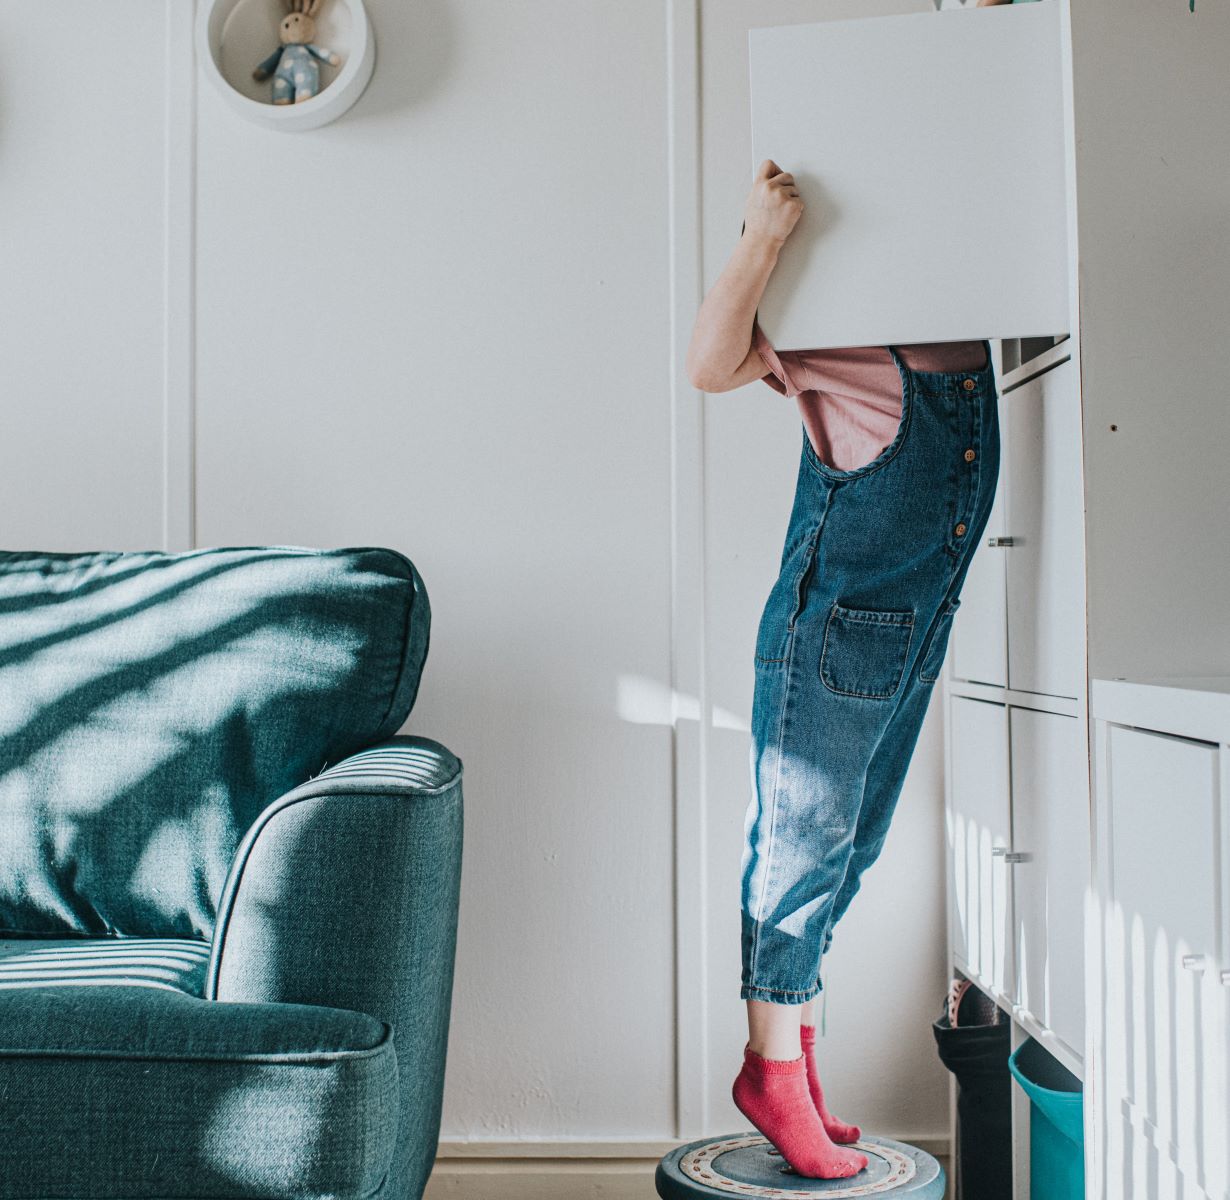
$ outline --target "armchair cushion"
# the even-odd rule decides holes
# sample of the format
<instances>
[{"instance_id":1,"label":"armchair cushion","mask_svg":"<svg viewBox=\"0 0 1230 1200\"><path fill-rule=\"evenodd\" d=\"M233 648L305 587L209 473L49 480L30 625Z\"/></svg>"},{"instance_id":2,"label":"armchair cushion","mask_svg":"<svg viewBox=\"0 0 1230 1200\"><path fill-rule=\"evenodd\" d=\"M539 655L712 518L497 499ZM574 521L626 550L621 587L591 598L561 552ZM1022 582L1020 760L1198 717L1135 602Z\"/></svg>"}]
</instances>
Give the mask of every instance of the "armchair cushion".
<instances>
[{"instance_id":1,"label":"armchair cushion","mask_svg":"<svg viewBox=\"0 0 1230 1200\"><path fill-rule=\"evenodd\" d=\"M0 940L0 989L118 986L123 987L160 987L199 997L203 995L210 950L209 944L188 939L100 938L96 939L64 938L47 940L35 939Z\"/></svg>"},{"instance_id":2,"label":"armchair cushion","mask_svg":"<svg viewBox=\"0 0 1230 1200\"><path fill-rule=\"evenodd\" d=\"M44 1200L88 1200L93 1197L266 1198L304 1197L363 1198L380 1195L394 1155L399 1095L398 1073L390 1026L366 1014L313 1005L218 1003L193 998L168 988L112 987L0 989L0 1196Z\"/></svg>"},{"instance_id":3,"label":"armchair cushion","mask_svg":"<svg viewBox=\"0 0 1230 1200\"><path fill-rule=\"evenodd\" d=\"M408 558L382 548L317 549L279 546L202 549L190 552L0 553L0 937L125 936L211 939L222 886L242 836L269 803L347 756L395 734L411 711L428 645L430 613L423 582Z\"/></svg>"}]
</instances>

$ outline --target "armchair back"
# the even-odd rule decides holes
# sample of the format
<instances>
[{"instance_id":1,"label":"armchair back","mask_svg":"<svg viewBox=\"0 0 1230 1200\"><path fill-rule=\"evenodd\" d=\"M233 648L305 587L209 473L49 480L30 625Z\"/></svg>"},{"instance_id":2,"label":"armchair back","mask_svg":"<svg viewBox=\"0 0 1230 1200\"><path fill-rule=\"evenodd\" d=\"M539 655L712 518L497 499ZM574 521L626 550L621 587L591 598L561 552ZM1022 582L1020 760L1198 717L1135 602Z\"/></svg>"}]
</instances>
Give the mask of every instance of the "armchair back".
<instances>
[{"instance_id":1,"label":"armchair back","mask_svg":"<svg viewBox=\"0 0 1230 1200\"><path fill-rule=\"evenodd\" d=\"M211 940L220 894L240 839L267 805L344 757L397 733L413 706L429 643L430 607L422 579L408 558L384 548L320 549L276 546L211 548L179 553L145 551L82 553L0 552L0 936L176 936Z\"/></svg>"}]
</instances>

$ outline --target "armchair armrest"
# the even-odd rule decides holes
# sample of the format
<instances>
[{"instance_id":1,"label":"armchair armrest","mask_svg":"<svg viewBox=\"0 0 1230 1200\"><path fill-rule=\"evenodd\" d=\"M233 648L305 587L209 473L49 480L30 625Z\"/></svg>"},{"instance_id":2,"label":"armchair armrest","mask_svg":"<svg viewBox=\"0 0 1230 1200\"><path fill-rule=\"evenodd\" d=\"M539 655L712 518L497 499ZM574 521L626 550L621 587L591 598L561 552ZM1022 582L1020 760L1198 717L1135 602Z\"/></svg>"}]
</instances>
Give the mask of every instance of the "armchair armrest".
<instances>
[{"instance_id":1,"label":"armchair armrest","mask_svg":"<svg viewBox=\"0 0 1230 1200\"><path fill-rule=\"evenodd\" d=\"M366 1012L392 1024L400 1082L399 1131L387 1194L390 1200L420 1197L437 1150L454 965L462 847L462 763L439 742L402 734L347 758L279 798L262 813L239 846L221 896L204 995L210 1000L315 1004Z\"/></svg>"}]
</instances>

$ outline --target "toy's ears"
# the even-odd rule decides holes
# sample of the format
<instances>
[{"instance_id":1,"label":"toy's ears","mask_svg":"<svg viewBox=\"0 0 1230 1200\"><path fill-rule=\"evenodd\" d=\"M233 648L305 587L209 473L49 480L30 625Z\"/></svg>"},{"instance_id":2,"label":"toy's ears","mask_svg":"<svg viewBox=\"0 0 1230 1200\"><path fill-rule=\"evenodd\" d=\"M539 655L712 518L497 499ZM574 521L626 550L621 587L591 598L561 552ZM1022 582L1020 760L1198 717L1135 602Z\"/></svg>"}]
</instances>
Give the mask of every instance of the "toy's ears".
<instances>
[{"instance_id":1,"label":"toy's ears","mask_svg":"<svg viewBox=\"0 0 1230 1200\"><path fill-rule=\"evenodd\" d=\"M300 12L309 16L314 16L319 9L322 0L286 0L286 4L288 12Z\"/></svg>"}]
</instances>

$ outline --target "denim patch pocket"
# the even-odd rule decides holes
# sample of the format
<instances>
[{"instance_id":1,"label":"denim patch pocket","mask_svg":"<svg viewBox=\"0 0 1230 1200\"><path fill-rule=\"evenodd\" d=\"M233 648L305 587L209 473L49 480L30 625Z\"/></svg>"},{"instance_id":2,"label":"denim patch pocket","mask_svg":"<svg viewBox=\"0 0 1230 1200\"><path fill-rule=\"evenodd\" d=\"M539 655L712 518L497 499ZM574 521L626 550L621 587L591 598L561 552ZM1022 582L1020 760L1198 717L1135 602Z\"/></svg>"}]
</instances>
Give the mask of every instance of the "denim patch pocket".
<instances>
[{"instance_id":1,"label":"denim patch pocket","mask_svg":"<svg viewBox=\"0 0 1230 1200\"><path fill-rule=\"evenodd\" d=\"M904 672L913 631L914 611L888 611L851 608L834 602L827 619L820 663L821 679L830 690L841 694L874 699L890 698L898 689Z\"/></svg>"},{"instance_id":2,"label":"denim patch pocket","mask_svg":"<svg viewBox=\"0 0 1230 1200\"><path fill-rule=\"evenodd\" d=\"M943 665L952 625L953 618L960 604L960 598L954 598L948 604L935 624L928 642L922 653L919 674L920 682L935 682L938 678Z\"/></svg>"}]
</instances>

